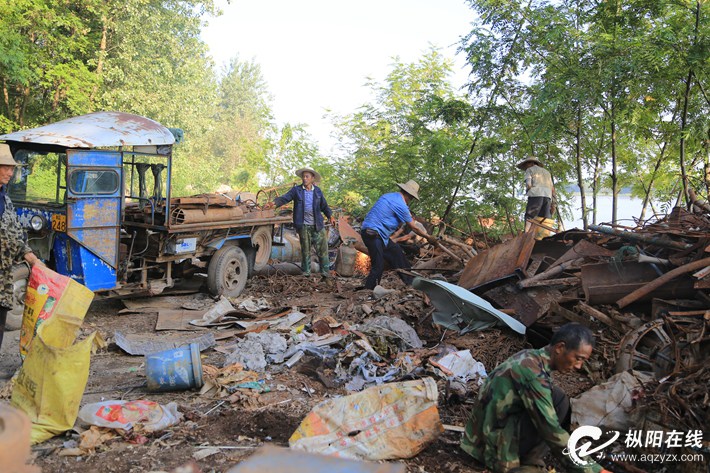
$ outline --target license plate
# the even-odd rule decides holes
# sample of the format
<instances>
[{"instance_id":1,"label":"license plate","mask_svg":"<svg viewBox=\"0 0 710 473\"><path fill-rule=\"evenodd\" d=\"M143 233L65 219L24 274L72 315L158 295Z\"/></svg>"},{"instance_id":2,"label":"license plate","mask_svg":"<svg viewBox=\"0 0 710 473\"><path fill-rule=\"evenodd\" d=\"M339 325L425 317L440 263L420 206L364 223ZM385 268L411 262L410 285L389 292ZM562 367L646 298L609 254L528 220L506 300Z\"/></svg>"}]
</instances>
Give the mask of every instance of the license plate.
<instances>
[{"instance_id":1,"label":"license plate","mask_svg":"<svg viewBox=\"0 0 710 473\"><path fill-rule=\"evenodd\" d=\"M52 230L60 232L66 232L66 215L58 214L53 215L51 220L52 224Z\"/></svg>"}]
</instances>

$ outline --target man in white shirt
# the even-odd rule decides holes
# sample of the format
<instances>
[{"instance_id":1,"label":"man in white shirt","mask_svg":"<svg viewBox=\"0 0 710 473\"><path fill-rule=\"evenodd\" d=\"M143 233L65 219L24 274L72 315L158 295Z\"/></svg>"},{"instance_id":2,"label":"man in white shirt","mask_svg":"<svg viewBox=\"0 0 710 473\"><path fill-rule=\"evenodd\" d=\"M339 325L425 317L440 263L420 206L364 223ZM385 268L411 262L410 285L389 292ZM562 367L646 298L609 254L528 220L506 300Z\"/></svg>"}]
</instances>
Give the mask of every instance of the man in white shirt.
<instances>
[{"instance_id":1,"label":"man in white shirt","mask_svg":"<svg viewBox=\"0 0 710 473\"><path fill-rule=\"evenodd\" d=\"M525 171L525 176L526 194L528 199L525 216L525 232L529 231L532 225L529 221L536 218L534 217L551 218L551 204L555 191L551 175L537 158L530 157L517 164L518 168Z\"/></svg>"}]
</instances>

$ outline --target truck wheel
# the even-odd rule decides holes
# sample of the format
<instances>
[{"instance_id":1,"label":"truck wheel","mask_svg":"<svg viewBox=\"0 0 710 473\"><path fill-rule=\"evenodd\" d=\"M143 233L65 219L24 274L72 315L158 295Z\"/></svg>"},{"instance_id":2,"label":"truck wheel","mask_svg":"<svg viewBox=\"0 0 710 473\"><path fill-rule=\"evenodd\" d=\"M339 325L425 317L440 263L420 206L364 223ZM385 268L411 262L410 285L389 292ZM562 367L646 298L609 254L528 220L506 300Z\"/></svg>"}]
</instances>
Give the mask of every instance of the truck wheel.
<instances>
[{"instance_id":1,"label":"truck wheel","mask_svg":"<svg viewBox=\"0 0 710 473\"><path fill-rule=\"evenodd\" d=\"M255 230L252 236L252 245L258 247L254 264L254 270L258 271L264 268L268 263L271 257L272 243L273 238L271 228L266 226L261 226Z\"/></svg>"},{"instance_id":2,"label":"truck wheel","mask_svg":"<svg viewBox=\"0 0 710 473\"><path fill-rule=\"evenodd\" d=\"M5 324L5 330L10 331L19 330L22 324L25 302L26 291L30 272L26 265L19 265L13 267L12 273L13 277L13 306L11 310L7 312L7 316Z\"/></svg>"},{"instance_id":3,"label":"truck wheel","mask_svg":"<svg viewBox=\"0 0 710 473\"><path fill-rule=\"evenodd\" d=\"M248 271L248 265L246 257L243 251L238 246L226 246L214 253L209 264L208 271L207 285L210 292L215 296L222 295L229 297L238 297L244 289L247 281Z\"/></svg>"}]
</instances>

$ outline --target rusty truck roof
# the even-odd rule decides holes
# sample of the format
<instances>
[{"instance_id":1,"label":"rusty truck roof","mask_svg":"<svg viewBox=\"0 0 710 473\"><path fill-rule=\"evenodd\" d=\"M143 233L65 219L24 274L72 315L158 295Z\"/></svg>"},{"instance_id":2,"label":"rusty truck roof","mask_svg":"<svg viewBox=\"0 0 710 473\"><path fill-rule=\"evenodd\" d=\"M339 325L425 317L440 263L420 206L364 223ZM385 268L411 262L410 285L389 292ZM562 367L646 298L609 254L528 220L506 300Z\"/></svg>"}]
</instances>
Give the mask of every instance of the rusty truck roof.
<instances>
[{"instance_id":1,"label":"rusty truck roof","mask_svg":"<svg viewBox=\"0 0 710 473\"><path fill-rule=\"evenodd\" d=\"M175 139L170 130L157 122L141 116L127 113L112 111L105 111L92 113L71 118L36 128L0 135L0 140L55 145L70 148L86 148L151 145L174 145Z\"/></svg>"}]
</instances>

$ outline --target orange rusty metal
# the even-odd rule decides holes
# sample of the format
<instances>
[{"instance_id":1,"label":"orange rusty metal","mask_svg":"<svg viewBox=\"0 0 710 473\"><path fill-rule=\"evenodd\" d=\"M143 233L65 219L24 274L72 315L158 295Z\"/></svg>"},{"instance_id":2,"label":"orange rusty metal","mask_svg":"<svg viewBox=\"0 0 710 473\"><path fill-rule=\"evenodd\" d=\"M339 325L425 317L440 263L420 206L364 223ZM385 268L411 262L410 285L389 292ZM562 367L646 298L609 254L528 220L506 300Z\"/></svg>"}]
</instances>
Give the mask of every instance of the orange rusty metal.
<instances>
[{"instance_id":1,"label":"orange rusty metal","mask_svg":"<svg viewBox=\"0 0 710 473\"><path fill-rule=\"evenodd\" d=\"M522 279L527 276L525 270L535 243L533 232L527 232L481 253L477 256L469 260L459 280L458 285L469 290L473 290L493 282L512 277Z\"/></svg>"}]
</instances>

